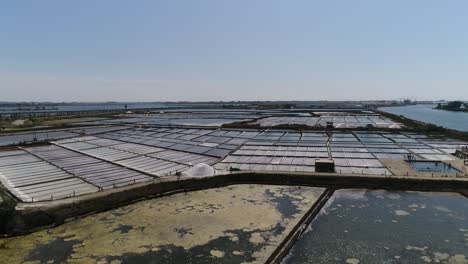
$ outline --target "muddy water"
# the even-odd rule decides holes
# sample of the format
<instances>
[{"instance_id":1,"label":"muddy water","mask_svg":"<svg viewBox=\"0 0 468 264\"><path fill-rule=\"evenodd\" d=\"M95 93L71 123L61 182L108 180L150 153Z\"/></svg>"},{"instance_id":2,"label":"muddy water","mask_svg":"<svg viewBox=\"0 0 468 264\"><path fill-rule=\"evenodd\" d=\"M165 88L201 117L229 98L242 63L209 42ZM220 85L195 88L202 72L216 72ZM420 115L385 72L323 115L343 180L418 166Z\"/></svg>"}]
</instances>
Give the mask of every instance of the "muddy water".
<instances>
[{"instance_id":1,"label":"muddy water","mask_svg":"<svg viewBox=\"0 0 468 264\"><path fill-rule=\"evenodd\" d=\"M458 194L410 192L397 192L354 190L340 190L329 200L319 216L312 223L307 231L294 246L284 263L312 263L316 264L325 263L434 263L463 264L468 263L468 199Z\"/></svg>"},{"instance_id":2,"label":"muddy water","mask_svg":"<svg viewBox=\"0 0 468 264\"><path fill-rule=\"evenodd\" d=\"M6 191L2 189L2 186L0 186L0 233L5 233L5 227L6 223L5 222L10 216L14 211L16 204L16 203L13 198L10 197L12 196L7 195Z\"/></svg>"},{"instance_id":3,"label":"muddy water","mask_svg":"<svg viewBox=\"0 0 468 264\"><path fill-rule=\"evenodd\" d=\"M261 185L236 185L229 187L179 194L137 203L87 217L50 229L19 237L0 239L0 263L178 263L263 263L291 229L310 208L323 192L324 188L271 186Z\"/></svg>"}]
</instances>

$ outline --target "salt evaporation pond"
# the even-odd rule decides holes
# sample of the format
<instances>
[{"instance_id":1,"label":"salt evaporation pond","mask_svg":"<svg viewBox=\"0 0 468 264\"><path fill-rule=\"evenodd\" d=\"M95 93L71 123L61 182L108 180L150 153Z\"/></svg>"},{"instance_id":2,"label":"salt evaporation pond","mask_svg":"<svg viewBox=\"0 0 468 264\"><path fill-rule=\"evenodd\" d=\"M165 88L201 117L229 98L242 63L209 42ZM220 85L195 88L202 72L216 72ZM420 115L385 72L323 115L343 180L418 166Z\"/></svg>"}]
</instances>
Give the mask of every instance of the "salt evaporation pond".
<instances>
[{"instance_id":1,"label":"salt evaporation pond","mask_svg":"<svg viewBox=\"0 0 468 264\"><path fill-rule=\"evenodd\" d=\"M468 200L461 195L453 193L437 193L384 191L380 190L338 190L327 203L319 215L293 247L289 255L283 262L288 263L348 263L352 264L361 263L431 263L464 264L468 263Z\"/></svg>"},{"instance_id":2,"label":"salt evaporation pond","mask_svg":"<svg viewBox=\"0 0 468 264\"><path fill-rule=\"evenodd\" d=\"M22 236L0 239L0 263L126 263L136 264L141 263L156 263L160 264L179 263L264 263L325 190L325 188L284 186L254 185L233 185L225 187L177 194L139 202L82 218L63 225Z\"/></svg>"}]
</instances>

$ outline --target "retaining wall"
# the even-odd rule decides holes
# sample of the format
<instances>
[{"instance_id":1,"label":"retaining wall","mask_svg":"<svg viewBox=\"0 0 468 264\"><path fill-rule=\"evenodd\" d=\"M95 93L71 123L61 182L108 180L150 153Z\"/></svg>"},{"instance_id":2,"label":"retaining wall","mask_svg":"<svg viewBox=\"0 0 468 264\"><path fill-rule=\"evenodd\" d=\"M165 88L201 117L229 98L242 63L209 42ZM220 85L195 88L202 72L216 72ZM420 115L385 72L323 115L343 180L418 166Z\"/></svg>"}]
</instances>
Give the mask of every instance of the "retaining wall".
<instances>
[{"instance_id":1,"label":"retaining wall","mask_svg":"<svg viewBox=\"0 0 468 264\"><path fill-rule=\"evenodd\" d=\"M33 203L17 203L14 211L0 222L0 232L6 235L16 235L31 232L43 228L61 224L67 221L94 213L107 210L144 199L177 193L225 186L237 184L262 184L315 186L337 188L384 189L425 191L443 191L458 192L468 196L468 179L458 178L423 178L390 176L392 177L376 176L346 175L309 174L287 173L254 172L238 172L229 174L200 178L183 178L179 180L175 177L158 179L148 182L77 197L54 201Z\"/></svg>"}]
</instances>

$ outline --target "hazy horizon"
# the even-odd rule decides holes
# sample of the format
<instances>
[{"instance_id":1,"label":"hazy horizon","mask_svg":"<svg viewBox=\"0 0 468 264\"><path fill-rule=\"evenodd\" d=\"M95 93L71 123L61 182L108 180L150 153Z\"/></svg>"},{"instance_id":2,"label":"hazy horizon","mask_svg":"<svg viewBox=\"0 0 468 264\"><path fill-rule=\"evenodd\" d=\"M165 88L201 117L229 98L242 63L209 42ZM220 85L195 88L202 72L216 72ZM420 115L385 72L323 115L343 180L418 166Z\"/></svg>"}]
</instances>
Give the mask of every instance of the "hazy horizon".
<instances>
[{"instance_id":1,"label":"hazy horizon","mask_svg":"<svg viewBox=\"0 0 468 264\"><path fill-rule=\"evenodd\" d=\"M0 81L1 101L28 102L94 102L117 101L123 102L204 101L320 101L397 100L407 98L418 100L468 100L468 37L466 33L468 1L376 1L368 0L346 1L245 1L155 1L151 0L127 1L114 0L69 2L45 0L41 1L12 1L3 4L0 10Z\"/></svg>"},{"instance_id":2,"label":"hazy horizon","mask_svg":"<svg viewBox=\"0 0 468 264\"><path fill-rule=\"evenodd\" d=\"M171 101L0 101L0 103L15 104L25 103L46 104L48 103L53 104L74 104L72 103L81 104L110 104L114 103L119 104L141 104L164 103L192 103L196 104L200 103L238 103L236 102L245 103L250 103L259 102L263 103L272 102L282 102L286 103L290 102L299 103L309 103L327 102L331 103L340 102L356 103L365 102L401 102L407 99L401 98L403 99L399 99L375 100L247 100L225 101L220 100L202 101L191 101L187 100ZM438 100L418 100L412 101L412 103L427 103L432 102L450 102L451 100L440 99ZM468 100L458 100L464 102L468 102Z\"/></svg>"}]
</instances>

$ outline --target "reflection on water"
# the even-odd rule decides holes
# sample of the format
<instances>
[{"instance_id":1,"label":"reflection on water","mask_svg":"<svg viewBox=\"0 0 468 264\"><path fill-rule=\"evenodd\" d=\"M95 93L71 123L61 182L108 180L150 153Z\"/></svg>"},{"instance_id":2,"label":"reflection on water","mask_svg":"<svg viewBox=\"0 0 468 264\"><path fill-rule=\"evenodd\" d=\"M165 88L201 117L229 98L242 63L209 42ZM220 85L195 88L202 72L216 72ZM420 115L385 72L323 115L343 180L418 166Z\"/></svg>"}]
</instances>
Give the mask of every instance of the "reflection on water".
<instances>
[{"instance_id":1,"label":"reflection on water","mask_svg":"<svg viewBox=\"0 0 468 264\"><path fill-rule=\"evenodd\" d=\"M444 263L455 264L468 263L468 202L466 198L458 194L438 193L373 191L357 190L341 190L336 192L302 237L296 243L284 263Z\"/></svg>"}]
</instances>

